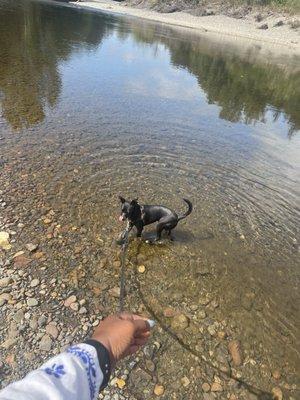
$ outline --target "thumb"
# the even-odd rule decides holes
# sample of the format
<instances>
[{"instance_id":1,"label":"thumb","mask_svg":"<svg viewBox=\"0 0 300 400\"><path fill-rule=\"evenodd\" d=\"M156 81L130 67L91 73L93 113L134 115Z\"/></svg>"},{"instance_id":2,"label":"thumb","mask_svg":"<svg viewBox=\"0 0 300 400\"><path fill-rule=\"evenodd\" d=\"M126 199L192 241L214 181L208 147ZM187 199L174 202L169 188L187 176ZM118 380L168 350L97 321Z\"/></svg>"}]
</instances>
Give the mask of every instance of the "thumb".
<instances>
[{"instance_id":1,"label":"thumb","mask_svg":"<svg viewBox=\"0 0 300 400\"><path fill-rule=\"evenodd\" d=\"M133 322L135 330L135 334L139 334L146 333L146 332L150 331L150 326L147 320L141 319L135 319Z\"/></svg>"}]
</instances>

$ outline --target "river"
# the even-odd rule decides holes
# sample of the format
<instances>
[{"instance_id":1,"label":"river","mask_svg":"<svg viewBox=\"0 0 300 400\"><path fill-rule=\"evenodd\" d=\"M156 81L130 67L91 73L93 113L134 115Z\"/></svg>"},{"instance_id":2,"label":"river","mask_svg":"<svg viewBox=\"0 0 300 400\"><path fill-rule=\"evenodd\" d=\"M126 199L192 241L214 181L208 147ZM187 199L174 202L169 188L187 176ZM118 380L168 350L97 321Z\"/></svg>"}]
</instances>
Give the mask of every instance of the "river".
<instances>
[{"instance_id":1,"label":"river","mask_svg":"<svg viewBox=\"0 0 300 400\"><path fill-rule=\"evenodd\" d=\"M126 307L140 311L149 306L164 325L171 326L179 338L177 342L160 326L154 335L163 350L155 361L155 377L137 387L130 380L126 387L132 398L151 398L154 383L158 381L165 385L165 399L181 398L198 399L204 380L216 380L213 367L207 367L201 355L217 365L225 362L228 340L238 339L243 349L244 366L232 370L244 381L266 392L279 385L289 400L298 396L300 321L299 281L300 95L300 59L276 59L261 57L259 46L246 46L243 51L226 42L209 40L193 33L136 19L86 11L42 2L1 0L0 5L0 195L2 203L2 220L25 224L16 237L21 244L34 239L48 256L45 269L35 272L45 279L59 278L88 300L90 312L98 311L104 315L117 309L118 299L110 295L111 288L118 286L118 251L115 240L124 227L116 221L120 210L118 194L130 199L138 197L142 204L164 204L182 213L185 208L182 197L190 198L194 206L194 212L175 229L173 243L167 240L155 245L134 241L129 245ZM227 398L233 390L243 399L250 399L248 390L221 376L223 390L206 399ZM173 324L167 310L186 315L189 326L184 329ZM40 219L49 214L56 224L50 224L46 231L40 228ZM148 227L143 237L152 239L155 227ZM142 274L135 270L136 262L144 264L146 271ZM271 377L274 370L281 370L280 380ZM104 259L107 267L100 269L99 262ZM180 383L186 376L191 384Z\"/></svg>"}]
</instances>

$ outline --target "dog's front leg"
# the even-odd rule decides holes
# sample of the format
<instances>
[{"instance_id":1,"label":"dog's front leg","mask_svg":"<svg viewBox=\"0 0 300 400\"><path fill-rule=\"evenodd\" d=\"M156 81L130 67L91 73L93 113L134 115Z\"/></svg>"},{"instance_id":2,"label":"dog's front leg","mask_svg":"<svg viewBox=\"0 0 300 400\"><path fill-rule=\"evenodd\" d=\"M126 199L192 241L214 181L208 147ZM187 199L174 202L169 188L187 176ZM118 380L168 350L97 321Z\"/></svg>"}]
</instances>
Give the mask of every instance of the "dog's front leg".
<instances>
[{"instance_id":1,"label":"dog's front leg","mask_svg":"<svg viewBox=\"0 0 300 400\"><path fill-rule=\"evenodd\" d=\"M138 221L135 224L137 231L137 237L141 237L144 226L144 224L142 220Z\"/></svg>"}]
</instances>

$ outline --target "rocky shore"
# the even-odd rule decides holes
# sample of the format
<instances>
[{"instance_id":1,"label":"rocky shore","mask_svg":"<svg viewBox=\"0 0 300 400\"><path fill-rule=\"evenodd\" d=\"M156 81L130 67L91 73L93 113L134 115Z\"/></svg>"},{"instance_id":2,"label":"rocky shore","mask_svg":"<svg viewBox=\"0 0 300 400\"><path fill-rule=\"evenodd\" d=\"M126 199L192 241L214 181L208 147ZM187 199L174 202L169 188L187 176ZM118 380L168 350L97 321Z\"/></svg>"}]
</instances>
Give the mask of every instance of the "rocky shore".
<instances>
[{"instance_id":1,"label":"rocky shore","mask_svg":"<svg viewBox=\"0 0 300 400\"><path fill-rule=\"evenodd\" d=\"M113 257L105 255L105 241L99 235L96 246L87 240L87 230L83 227L65 225L56 211L41 205L38 212L31 211L29 220L24 218L24 214L15 215L15 206L2 191L1 196L0 247L0 312L2 324L0 330L0 370L2 387L40 365L48 357L64 350L72 343L80 342L87 336L105 315L117 309L119 298L118 276L120 265L120 251L114 247ZM224 399L236 400L241 399L296 399L296 381L289 381L284 365L271 369L259 359L257 344L241 343L234 321L219 320L219 300L208 295L200 295L194 304L183 303L179 292L170 305L162 309L154 296L138 296L143 289L150 267L156 261L139 252L140 243L133 241L129 256L126 306L131 310L147 314L147 309L155 313L160 322L154 332L153 339L137 356L119 366L113 375L108 388L100 395L99 399L147 399L160 398L164 399L201 398L205 400ZM61 269L64 263L61 257L61 266L57 261L63 251L70 267L69 272L64 278ZM209 279L213 271L207 269L200 272L203 279ZM246 308L252 307L254 299L249 298L245 303ZM91 275L90 265L95 263L97 267Z\"/></svg>"}]
</instances>

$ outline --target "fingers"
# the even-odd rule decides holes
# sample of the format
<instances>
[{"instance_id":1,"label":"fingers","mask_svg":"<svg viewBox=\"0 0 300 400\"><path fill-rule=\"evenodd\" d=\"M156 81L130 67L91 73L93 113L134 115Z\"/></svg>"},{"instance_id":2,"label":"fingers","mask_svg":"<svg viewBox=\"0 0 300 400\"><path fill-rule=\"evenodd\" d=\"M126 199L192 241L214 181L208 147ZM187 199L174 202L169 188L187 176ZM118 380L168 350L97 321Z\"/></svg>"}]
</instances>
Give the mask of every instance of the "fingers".
<instances>
[{"instance_id":1,"label":"fingers","mask_svg":"<svg viewBox=\"0 0 300 400\"><path fill-rule=\"evenodd\" d=\"M119 313L119 318L123 320L125 320L133 322L134 327L135 331L135 335L145 332L147 332L150 330L150 326L148 322L147 323L147 318L145 318L135 314L132 314L124 312L120 314Z\"/></svg>"},{"instance_id":2,"label":"fingers","mask_svg":"<svg viewBox=\"0 0 300 400\"><path fill-rule=\"evenodd\" d=\"M141 346L147 343L148 339L148 337L144 337L146 338L135 338L133 342L133 345L136 345Z\"/></svg>"},{"instance_id":3,"label":"fingers","mask_svg":"<svg viewBox=\"0 0 300 400\"><path fill-rule=\"evenodd\" d=\"M146 321L148 320L141 319L137 319L133 321L133 322L135 329L135 335L139 335L143 333L149 332L150 331L150 327L148 322Z\"/></svg>"}]
</instances>

